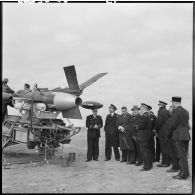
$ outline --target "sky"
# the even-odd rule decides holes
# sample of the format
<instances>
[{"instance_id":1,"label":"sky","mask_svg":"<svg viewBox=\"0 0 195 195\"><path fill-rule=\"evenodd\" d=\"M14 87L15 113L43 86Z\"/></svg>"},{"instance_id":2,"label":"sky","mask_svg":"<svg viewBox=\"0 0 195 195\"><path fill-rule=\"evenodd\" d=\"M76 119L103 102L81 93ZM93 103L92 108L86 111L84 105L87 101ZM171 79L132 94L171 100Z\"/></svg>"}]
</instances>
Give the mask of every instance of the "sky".
<instances>
[{"instance_id":1,"label":"sky","mask_svg":"<svg viewBox=\"0 0 195 195\"><path fill-rule=\"evenodd\" d=\"M193 4L172 3L157 4L159 3L105 4L8 4L3 3L3 77L10 78L9 86L15 90L21 89L26 82L32 85L37 82L39 87L47 87L50 89L57 87L67 87L67 82L63 70L63 66L75 65L78 80L80 84L96 74L103 72L108 72L108 74L86 89L81 97L83 101L97 101L103 104L103 108L99 110L99 114L105 119L110 104L115 104L117 108L117 113L121 113L120 107L127 106L129 113L134 105L139 105L143 103L151 105L155 114L157 113L159 100L166 101L170 106L172 96L182 96L182 105L190 112L190 121L192 117L192 30ZM70 120L78 124L85 125L86 116L92 112L81 108L81 112L84 120L80 121ZM14 110L8 109L11 113Z\"/></svg>"}]
</instances>

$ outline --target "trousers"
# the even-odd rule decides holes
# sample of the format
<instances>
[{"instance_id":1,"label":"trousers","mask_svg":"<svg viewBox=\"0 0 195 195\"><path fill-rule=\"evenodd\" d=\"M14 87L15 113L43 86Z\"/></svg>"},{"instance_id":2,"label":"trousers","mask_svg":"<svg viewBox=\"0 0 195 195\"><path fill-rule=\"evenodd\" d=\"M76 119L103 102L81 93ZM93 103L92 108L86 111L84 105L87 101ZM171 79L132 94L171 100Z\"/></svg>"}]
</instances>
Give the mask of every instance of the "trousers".
<instances>
[{"instance_id":1,"label":"trousers","mask_svg":"<svg viewBox=\"0 0 195 195\"><path fill-rule=\"evenodd\" d=\"M96 160L98 160L99 154L99 137L97 136L93 138L89 137L87 139L87 147L88 145L87 154L87 159L89 160L93 160L91 159Z\"/></svg>"},{"instance_id":2,"label":"trousers","mask_svg":"<svg viewBox=\"0 0 195 195\"><path fill-rule=\"evenodd\" d=\"M153 163L152 158L152 156L150 150L150 146L148 141L141 141L140 145L141 147L141 151L143 158L143 168L146 169L151 169L153 166L152 161Z\"/></svg>"},{"instance_id":3,"label":"trousers","mask_svg":"<svg viewBox=\"0 0 195 195\"><path fill-rule=\"evenodd\" d=\"M176 146L178 154L179 159L179 163L181 176L186 177L188 177L190 175L189 172L188 160L187 159L188 151L189 141L176 141Z\"/></svg>"}]
</instances>

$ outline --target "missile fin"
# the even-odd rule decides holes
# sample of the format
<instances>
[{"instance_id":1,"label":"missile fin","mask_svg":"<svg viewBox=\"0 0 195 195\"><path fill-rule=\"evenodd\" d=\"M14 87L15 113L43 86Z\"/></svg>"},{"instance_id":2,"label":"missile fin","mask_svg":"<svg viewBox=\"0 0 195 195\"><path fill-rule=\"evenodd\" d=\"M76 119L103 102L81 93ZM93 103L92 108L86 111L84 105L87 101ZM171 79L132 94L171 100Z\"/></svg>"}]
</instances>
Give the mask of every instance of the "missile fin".
<instances>
[{"instance_id":1,"label":"missile fin","mask_svg":"<svg viewBox=\"0 0 195 195\"><path fill-rule=\"evenodd\" d=\"M82 119L82 117L80 111L78 107L75 107L75 108L64 111L62 113L63 118L78 119Z\"/></svg>"},{"instance_id":2,"label":"missile fin","mask_svg":"<svg viewBox=\"0 0 195 195\"><path fill-rule=\"evenodd\" d=\"M74 65L70 66L64 67L64 70L66 78L68 83L69 89L76 90L80 91L77 78L76 71Z\"/></svg>"},{"instance_id":3,"label":"missile fin","mask_svg":"<svg viewBox=\"0 0 195 195\"><path fill-rule=\"evenodd\" d=\"M97 81L98 80L102 77L106 75L108 73L100 73L98 74L97 74L83 83L80 85L80 90L82 90L82 91L90 85Z\"/></svg>"}]
</instances>

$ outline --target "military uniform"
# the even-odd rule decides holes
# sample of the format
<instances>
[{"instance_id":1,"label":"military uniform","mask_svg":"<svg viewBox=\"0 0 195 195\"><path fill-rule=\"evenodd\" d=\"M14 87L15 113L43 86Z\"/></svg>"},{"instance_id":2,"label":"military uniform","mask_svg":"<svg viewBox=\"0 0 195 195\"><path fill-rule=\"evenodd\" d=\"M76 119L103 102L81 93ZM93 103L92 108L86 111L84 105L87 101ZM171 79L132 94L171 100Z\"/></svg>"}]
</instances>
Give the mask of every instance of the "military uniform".
<instances>
[{"instance_id":1,"label":"military uniform","mask_svg":"<svg viewBox=\"0 0 195 195\"><path fill-rule=\"evenodd\" d=\"M92 160L93 157L93 160L98 160L99 154L99 144L100 130L103 126L103 124L102 117L98 115L94 117L94 115L88 115L86 121L86 127L88 128L87 137L87 143L88 147L87 156L87 160ZM98 129L94 128L95 125L98 125Z\"/></svg>"},{"instance_id":2,"label":"military uniform","mask_svg":"<svg viewBox=\"0 0 195 195\"><path fill-rule=\"evenodd\" d=\"M13 104L12 103L6 104L8 103L2 103L2 123L4 121L5 117L6 117L8 112L7 109L7 105L11 106L12 108L13 106ZM2 92L13 94L14 94L14 90L11 89L7 84L3 83L2 86Z\"/></svg>"},{"instance_id":3,"label":"military uniform","mask_svg":"<svg viewBox=\"0 0 195 195\"><path fill-rule=\"evenodd\" d=\"M170 159L168 155L166 153L166 140L165 135L166 127L166 123L169 117L169 113L167 109L164 107L160 107L158 111L158 115L156 119L155 129L157 130L157 134L160 142L160 147L162 154L162 160L161 165L158 166L169 166L170 164Z\"/></svg>"},{"instance_id":4,"label":"military uniform","mask_svg":"<svg viewBox=\"0 0 195 195\"><path fill-rule=\"evenodd\" d=\"M141 115L139 114L134 116L133 116L131 120L130 126L130 130L131 134L135 149L135 154L134 154L135 156L132 155L132 158L131 158L134 163L137 159L137 164L142 164L143 162L143 158L141 154L140 147L140 143L138 139L137 138L137 127L139 124L141 117Z\"/></svg>"},{"instance_id":5,"label":"military uniform","mask_svg":"<svg viewBox=\"0 0 195 195\"><path fill-rule=\"evenodd\" d=\"M171 160L172 168L171 166L171 171L168 172L173 172L179 170L179 160L177 151L176 144L175 140L172 140L169 135L171 131L170 129L171 125L171 116L170 116L166 123L166 127L165 138L167 139L167 143L166 152L169 156Z\"/></svg>"},{"instance_id":6,"label":"military uniform","mask_svg":"<svg viewBox=\"0 0 195 195\"><path fill-rule=\"evenodd\" d=\"M145 112L141 117L140 122L138 126L137 137L138 141L140 141L141 151L141 153L143 157L143 169L148 170L152 168L153 167L152 160L152 155L150 149L149 140L151 139L152 135L151 122L150 117L148 113L149 112Z\"/></svg>"},{"instance_id":7,"label":"military uniform","mask_svg":"<svg viewBox=\"0 0 195 195\"><path fill-rule=\"evenodd\" d=\"M120 155L118 147L119 147L119 135L117 127L117 117L118 117L116 113L113 113L113 115L109 114L106 118L104 130L105 130L105 152L106 160L110 160L111 158L112 152L112 148L113 146L115 158L116 160L120 160Z\"/></svg>"},{"instance_id":8,"label":"military uniform","mask_svg":"<svg viewBox=\"0 0 195 195\"><path fill-rule=\"evenodd\" d=\"M156 135L156 139L155 142L156 140L155 147L155 161L158 162L160 161L161 150L160 147L160 143L158 135Z\"/></svg>"},{"instance_id":9,"label":"military uniform","mask_svg":"<svg viewBox=\"0 0 195 195\"><path fill-rule=\"evenodd\" d=\"M170 130L170 135L168 136L172 135L172 139L176 141L176 146L178 154L179 159L180 171L179 176L184 179L188 177L189 175L189 170L187 157L188 151L188 146L190 138L189 129L189 125L188 127L189 121L189 115L188 111L183 108L182 106L178 106L177 108L173 110L172 114Z\"/></svg>"},{"instance_id":10,"label":"military uniform","mask_svg":"<svg viewBox=\"0 0 195 195\"><path fill-rule=\"evenodd\" d=\"M153 131L155 127L155 124L156 116L152 114L149 114L149 115L151 122L152 135L150 140L149 141L150 150L152 155L152 159L154 163L156 158L155 155L155 140L154 142L155 137L154 139L155 133Z\"/></svg>"},{"instance_id":11,"label":"military uniform","mask_svg":"<svg viewBox=\"0 0 195 195\"><path fill-rule=\"evenodd\" d=\"M123 114L118 116L117 123L117 127L121 126L124 127L125 131L126 132L119 132L119 137L120 149L122 152L122 162L126 161L129 162L131 154L132 151L135 150L135 149L132 139L129 135L130 135L129 128L130 123L131 119L132 116L128 113L127 114Z\"/></svg>"}]
</instances>

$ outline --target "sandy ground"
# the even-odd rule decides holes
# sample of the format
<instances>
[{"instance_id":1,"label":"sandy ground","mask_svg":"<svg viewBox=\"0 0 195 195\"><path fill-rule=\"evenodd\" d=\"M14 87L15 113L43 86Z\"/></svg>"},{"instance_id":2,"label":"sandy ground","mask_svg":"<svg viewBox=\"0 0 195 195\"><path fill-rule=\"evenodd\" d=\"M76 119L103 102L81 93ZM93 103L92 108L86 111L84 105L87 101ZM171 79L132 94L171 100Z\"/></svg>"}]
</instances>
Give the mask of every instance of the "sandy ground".
<instances>
[{"instance_id":1,"label":"sandy ground","mask_svg":"<svg viewBox=\"0 0 195 195\"><path fill-rule=\"evenodd\" d=\"M86 141L86 129L82 129L79 135L74 136L70 144L65 146L63 150L64 155L68 155L69 152L76 152L76 161L69 167L63 167L59 165L43 165L33 162L43 158L34 150L29 150L23 145L9 146L11 147L5 149L5 155L8 162L22 161L27 160L32 161L33 163L12 165L7 169L2 168L2 192L5 193L192 193L192 177L186 180L176 180L171 177L177 173L168 173L165 171L169 168L160 168L156 167L156 163L154 163L154 167L151 171L145 172L140 171L141 168L134 165L129 165L115 161L113 155L111 161L104 161L104 147L105 141L103 133L100 139L100 152L99 161L85 162L87 146ZM192 145L190 141L189 158L190 174L192 174L192 157L191 153ZM61 148L57 153L59 156Z\"/></svg>"}]
</instances>

